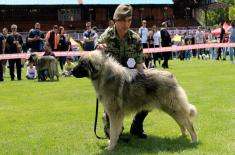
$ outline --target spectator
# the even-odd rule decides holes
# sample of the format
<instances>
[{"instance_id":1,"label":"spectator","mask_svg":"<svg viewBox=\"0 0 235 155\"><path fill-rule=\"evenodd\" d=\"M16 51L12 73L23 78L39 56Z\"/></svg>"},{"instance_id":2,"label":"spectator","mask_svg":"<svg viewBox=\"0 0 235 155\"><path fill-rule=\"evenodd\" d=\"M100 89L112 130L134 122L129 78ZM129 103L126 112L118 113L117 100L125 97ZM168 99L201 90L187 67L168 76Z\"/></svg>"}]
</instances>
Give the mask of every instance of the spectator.
<instances>
[{"instance_id":1,"label":"spectator","mask_svg":"<svg viewBox=\"0 0 235 155\"><path fill-rule=\"evenodd\" d=\"M4 54L5 52L5 45L4 38L2 34L0 34L0 54ZM4 81L3 70L3 60L0 59L0 81Z\"/></svg>"},{"instance_id":2,"label":"spectator","mask_svg":"<svg viewBox=\"0 0 235 155\"><path fill-rule=\"evenodd\" d=\"M205 37L205 35L204 30L203 32L201 26L199 26L197 32L196 30L195 39L195 43L198 44L204 44L206 40ZM197 52L198 59L200 59L200 56L203 56L201 55L205 53L204 50L206 49L198 49Z\"/></svg>"},{"instance_id":3,"label":"spectator","mask_svg":"<svg viewBox=\"0 0 235 155\"><path fill-rule=\"evenodd\" d=\"M36 79L37 75L37 71L35 65L34 67L34 62L32 61L30 61L27 68L26 77L29 81L30 80Z\"/></svg>"},{"instance_id":4,"label":"spectator","mask_svg":"<svg viewBox=\"0 0 235 155\"><path fill-rule=\"evenodd\" d=\"M109 24L108 28L112 28L114 25L114 21L113 20L109 20Z\"/></svg>"},{"instance_id":5,"label":"spectator","mask_svg":"<svg viewBox=\"0 0 235 155\"><path fill-rule=\"evenodd\" d=\"M84 45L84 50L87 51L93 51L95 47L96 34L95 31L94 32L91 28L91 22L86 22L86 28L87 30L83 33Z\"/></svg>"},{"instance_id":6,"label":"spectator","mask_svg":"<svg viewBox=\"0 0 235 155\"><path fill-rule=\"evenodd\" d=\"M55 25L53 26L53 30L48 31L46 35L45 41L48 43L49 43L50 46L52 51L57 51L57 48L59 40L58 35L57 37L58 31L58 27L59 26Z\"/></svg>"},{"instance_id":7,"label":"spectator","mask_svg":"<svg viewBox=\"0 0 235 155\"><path fill-rule=\"evenodd\" d=\"M220 43L223 43L225 38L225 29L223 27L223 23L220 23L221 32L220 33ZM222 59L221 58L222 48L219 48L217 52L217 56L216 60ZM225 58L224 59L225 61Z\"/></svg>"},{"instance_id":8,"label":"spectator","mask_svg":"<svg viewBox=\"0 0 235 155\"><path fill-rule=\"evenodd\" d=\"M234 20L231 24L232 27L231 28L230 33L231 31L229 38L229 42L231 43L235 43L235 22ZM234 64L235 64L234 59L234 47L230 47L229 51L230 59L231 63Z\"/></svg>"},{"instance_id":9,"label":"spectator","mask_svg":"<svg viewBox=\"0 0 235 155\"><path fill-rule=\"evenodd\" d=\"M167 22L163 22L162 25L163 26L160 31L161 35L161 43L162 47L167 47L171 46L171 38L169 33L166 28L167 28ZM170 60L171 52L163 52L163 55L162 53L164 61L162 65L163 68L169 68L168 63L169 58Z\"/></svg>"},{"instance_id":10,"label":"spectator","mask_svg":"<svg viewBox=\"0 0 235 155\"><path fill-rule=\"evenodd\" d=\"M216 41L215 37L212 33L210 29L209 28L208 39L208 43L215 43ZM209 48L209 51L211 60L215 60L216 56L215 49L213 48Z\"/></svg>"},{"instance_id":11,"label":"spectator","mask_svg":"<svg viewBox=\"0 0 235 155\"><path fill-rule=\"evenodd\" d=\"M159 48L161 45L161 34L159 30L156 26L155 24L153 27L153 36L154 44L154 48ZM156 61L158 61L160 67L162 57L162 53L158 52L159 53L153 53L153 59L155 67L156 67Z\"/></svg>"},{"instance_id":12,"label":"spectator","mask_svg":"<svg viewBox=\"0 0 235 155\"><path fill-rule=\"evenodd\" d=\"M185 60L189 60L190 62L192 55L192 50L188 49L190 50L186 50L185 53ZM192 43L193 42L189 39L185 39L185 45L191 45Z\"/></svg>"},{"instance_id":13,"label":"spectator","mask_svg":"<svg viewBox=\"0 0 235 155\"><path fill-rule=\"evenodd\" d=\"M27 40L28 44L27 43L28 48L31 48L31 52L39 52L43 51L43 48L44 44L43 46L45 35L44 37L44 33L41 31L40 30L40 23L35 23L34 28L35 29L31 29L28 36Z\"/></svg>"},{"instance_id":14,"label":"spectator","mask_svg":"<svg viewBox=\"0 0 235 155\"><path fill-rule=\"evenodd\" d=\"M192 45L193 43L193 36L189 34L188 30L185 35L184 40L185 45ZM192 54L193 54L192 50L186 50L185 53L185 60L191 60Z\"/></svg>"},{"instance_id":15,"label":"spectator","mask_svg":"<svg viewBox=\"0 0 235 155\"><path fill-rule=\"evenodd\" d=\"M61 74L64 75L65 77L69 77L72 76L72 71L75 66L75 65L72 61L74 60L70 57L68 57L67 56L66 61L63 73Z\"/></svg>"},{"instance_id":16,"label":"spectator","mask_svg":"<svg viewBox=\"0 0 235 155\"><path fill-rule=\"evenodd\" d=\"M108 24L110 25L106 28L105 32L112 28L113 28L114 24L114 21L113 20L109 20Z\"/></svg>"},{"instance_id":17,"label":"spectator","mask_svg":"<svg viewBox=\"0 0 235 155\"><path fill-rule=\"evenodd\" d=\"M8 34L8 30L5 26L2 30L2 34L5 40L6 39L7 39Z\"/></svg>"},{"instance_id":18,"label":"spectator","mask_svg":"<svg viewBox=\"0 0 235 155\"><path fill-rule=\"evenodd\" d=\"M51 56L55 57L55 55L52 51L51 47L50 47L49 43L45 43L44 47L45 53L44 52L43 56Z\"/></svg>"},{"instance_id":19,"label":"spectator","mask_svg":"<svg viewBox=\"0 0 235 155\"><path fill-rule=\"evenodd\" d=\"M92 29L95 33L95 38L96 36L95 42L95 46L96 46L98 39L99 35L98 37L98 30L96 26L93 26Z\"/></svg>"},{"instance_id":20,"label":"spectator","mask_svg":"<svg viewBox=\"0 0 235 155\"><path fill-rule=\"evenodd\" d=\"M20 53L22 52L22 48L23 42L21 35L18 33L17 32L17 25L13 24L11 27L12 33L8 35L6 42L7 46L7 53L11 53L9 54L16 53ZM17 73L17 79L20 80L21 80L21 60L20 58L16 58L14 59L10 59L8 60L9 62L10 76L12 81L13 81L15 77L14 72L14 67L16 63Z\"/></svg>"},{"instance_id":21,"label":"spectator","mask_svg":"<svg viewBox=\"0 0 235 155\"><path fill-rule=\"evenodd\" d=\"M58 47L58 51L70 51L71 47L71 43L70 43L68 34L65 33L64 27L60 26L59 29L58 37L59 39ZM60 56L62 57L59 57L60 67L62 71L63 69L63 67L65 63L66 59L66 57L64 56Z\"/></svg>"},{"instance_id":22,"label":"spectator","mask_svg":"<svg viewBox=\"0 0 235 155\"><path fill-rule=\"evenodd\" d=\"M141 40L141 41L143 48L148 48L148 42L147 44L148 36L148 30L146 26L147 25L147 21L146 20L142 20L142 26L139 28L138 32L140 36ZM145 55L144 53L145 65L146 66L148 67L149 61L148 56L149 58L149 54L147 52Z\"/></svg>"},{"instance_id":23,"label":"spectator","mask_svg":"<svg viewBox=\"0 0 235 155\"><path fill-rule=\"evenodd\" d=\"M148 48L154 48L154 43L153 34L153 30L152 30L148 32L148 38L147 42L148 44ZM152 61L153 58L153 54L151 53L149 53L148 60L148 66L145 66L149 68L154 68L154 63Z\"/></svg>"},{"instance_id":24,"label":"spectator","mask_svg":"<svg viewBox=\"0 0 235 155\"><path fill-rule=\"evenodd\" d=\"M5 26L5 28L3 28L2 33L4 39L5 53L7 52L6 49L7 51L6 44L6 40L8 36L8 30ZM3 77L5 77L6 73L5 75L6 71L6 68L7 60L1 60L2 61L3 73Z\"/></svg>"}]
</instances>

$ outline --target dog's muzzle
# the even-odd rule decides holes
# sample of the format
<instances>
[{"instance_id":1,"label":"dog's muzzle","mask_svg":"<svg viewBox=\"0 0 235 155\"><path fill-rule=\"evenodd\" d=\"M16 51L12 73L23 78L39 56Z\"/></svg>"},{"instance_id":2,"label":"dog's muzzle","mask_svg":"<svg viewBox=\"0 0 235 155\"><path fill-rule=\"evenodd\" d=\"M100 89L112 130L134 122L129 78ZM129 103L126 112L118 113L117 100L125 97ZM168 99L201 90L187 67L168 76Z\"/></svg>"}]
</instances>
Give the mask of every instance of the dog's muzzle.
<instances>
[{"instance_id":1,"label":"dog's muzzle","mask_svg":"<svg viewBox=\"0 0 235 155\"><path fill-rule=\"evenodd\" d=\"M73 76L77 77L75 78L81 78L90 76L89 75L88 70L81 66L82 65L77 65L72 71Z\"/></svg>"}]
</instances>

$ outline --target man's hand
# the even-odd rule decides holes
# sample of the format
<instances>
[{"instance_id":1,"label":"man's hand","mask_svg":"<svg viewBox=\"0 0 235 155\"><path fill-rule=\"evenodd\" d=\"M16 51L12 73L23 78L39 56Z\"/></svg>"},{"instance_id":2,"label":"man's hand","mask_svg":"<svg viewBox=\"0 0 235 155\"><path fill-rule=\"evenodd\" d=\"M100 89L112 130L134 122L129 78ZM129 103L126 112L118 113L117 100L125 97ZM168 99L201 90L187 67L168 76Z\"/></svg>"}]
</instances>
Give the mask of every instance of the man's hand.
<instances>
[{"instance_id":1,"label":"man's hand","mask_svg":"<svg viewBox=\"0 0 235 155\"><path fill-rule=\"evenodd\" d=\"M143 73L145 68L146 69L147 69L145 65L143 64L145 63L140 63L142 64L136 64L136 70L137 68L138 72Z\"/></svg>"},{"instance_id":2,"label":"man's hand","mask_svg":"<svg viewBox=\"0 0 235 155\"><path fill-rule=\"evenodd\" d=\"M107 44L97 44L96 48L102 50L106 48L107 48Z\"/></svg>"}]
</instances>

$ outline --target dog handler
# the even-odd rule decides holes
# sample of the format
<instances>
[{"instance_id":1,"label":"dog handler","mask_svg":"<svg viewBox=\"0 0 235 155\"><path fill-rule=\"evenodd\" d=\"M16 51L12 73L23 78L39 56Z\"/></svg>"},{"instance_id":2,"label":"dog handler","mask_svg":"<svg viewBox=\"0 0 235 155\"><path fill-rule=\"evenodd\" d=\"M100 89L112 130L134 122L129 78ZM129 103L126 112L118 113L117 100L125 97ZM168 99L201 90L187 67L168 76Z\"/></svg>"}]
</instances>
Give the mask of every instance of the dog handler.
<instances>
[{"instance_id":1,"label":"dog handler","mask_svg":"<svg viewBox=\"0 0 235 155\"><path fill-rule=\"evenodd\" d=\"M143 55L143 49L139 35L130 29L131 24L132 20L132 15L133 9L131 5L125 4L120 4L116 9L114 13L113 18L115 22L114 26L105 31L99 38L96 46L98 49L102 49L107 53L111 54L120 64L131 69L136 68L139 72L143 72L144 67L143 62L144 62ZM145 138L148 136L144 133L143 126L143 122L149 111L142 111L137 113L134 118L131 126L130 133L140 138ZM104 112L103 118L104 122L104 131L107 137L109 137L109 129L110 127L108 115Z\"/></svg>"}]
</instances>

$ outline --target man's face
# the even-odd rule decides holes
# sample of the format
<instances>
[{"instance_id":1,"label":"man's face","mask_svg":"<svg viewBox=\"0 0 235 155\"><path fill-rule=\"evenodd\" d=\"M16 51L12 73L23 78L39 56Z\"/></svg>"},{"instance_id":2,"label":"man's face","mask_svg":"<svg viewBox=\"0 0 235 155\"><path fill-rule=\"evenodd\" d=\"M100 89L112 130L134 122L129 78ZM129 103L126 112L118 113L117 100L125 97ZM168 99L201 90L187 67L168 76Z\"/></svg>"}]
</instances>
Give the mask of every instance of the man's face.
<instances>
[{"instance_id":1,"label":"man's face","mask_svg":"<svg viewBox=\"0 0 235 155\"><path fill-rule=\"evenodd\" d=\"M145 27L146 27L146 21L144 19L142 22L142 26Z\"/></svg>"},{"instance_id":2,"label":"man's face","mask_svg":"<svg viewBox=\"0 0 235 155\"><path fill-rule=\"evenodd\" d=\"M35 29L40 30L40 24L38 23L35 24Z\"/></svg>"},{"instance_id":3,"label":"man's face","mask_svg":"<svg viewBox=\"0 0 235 155\"><path fill-rule=\"evenodd\" d=\"M56 33L58 33L58 28L53 28L53 31Z\"/></svg>"},{"instance_id":4,"label":"man's face","mask_svg":"<svg viewBox=\"0 0 235 155\"><path fill-rule=\"evenodd\" d=\"M86 24L86 28L88 31L91 30L91 25L92 24L88 23Z\"/></svg>"},{"instance_id":5,"label":"man's face","mask_svg":"<svg viewBox=\"0 0 235 155\"><path fill-rule=\"evenodd\" d=\"M3 35L7 35L8 33L8 31L5 27L3 30Z\"/></svg>"},{"instance_id":6,"label":"man's face","mask_svg":"<svg viewBox=\"0 0 235 155\"><path fill-rule=\"evenodd\" d=\"M12 32L14 35L17 31L17 27L13 26L14 27L11 27Z\"/></svg>"},{"instance_id":7,"label":"man's face","mask_svg":"<svg viewBox=\"0 0 235 155\"><path fill-rule=\"evenodd\" d=\"M128 32L126 31L130 28L132 20L132 17L126 17L125 19L117 21L116 22L115 24L117 29L123 31Z\"/></svg>"}]
</instances>

